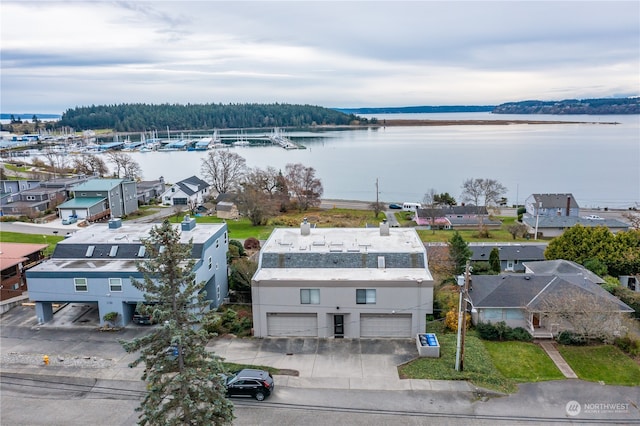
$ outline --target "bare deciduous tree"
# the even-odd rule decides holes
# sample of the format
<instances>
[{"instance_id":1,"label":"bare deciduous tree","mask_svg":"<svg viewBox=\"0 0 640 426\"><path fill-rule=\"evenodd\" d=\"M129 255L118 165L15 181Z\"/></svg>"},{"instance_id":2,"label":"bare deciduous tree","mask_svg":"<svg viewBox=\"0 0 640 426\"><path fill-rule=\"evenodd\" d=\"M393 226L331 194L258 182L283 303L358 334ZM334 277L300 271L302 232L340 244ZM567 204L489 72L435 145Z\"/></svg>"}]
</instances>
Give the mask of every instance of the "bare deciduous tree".
<instances>
[{"instance_id":1,"label":"bare deciduous tree","mask_svg":"<svg viewBox=\"0 0 640 426\"><path fill-rule=\"evenodd\" d=\"M202 160L201 171L206 180L210 183L215 191L219 194L227 193L235 189L239 186L246 171L246 160L236 153L226 150L212 150Z\"/></svg>"},{"instance_id":2,"label":"bare deciduous tree","mask_svg":"<svg viewBox=\"0 0 640 426\"><path fill-rule=\"evenodd\" d=\"M315 177L315 169L312 167L306 167L300 163L294 164L286 164L286 176L288 188L291 193L296 200L300 211L305 211L310 207L319 205L323 191L321 180Z\"/></svg>"},{"instance_id":3,"label":"bare deciduous tree","mask_svg":"<svg viewBox=\"0 0 640 426\"><path fill-rule=\"evenodd\" d=\"M271 217L276 213L281 202L280 192L278 188L280 185L278 177L280 172L271 167L266 170L256 168L251 170L246 176L238 192L237 203L240 211L247 217L248 217L254 226L263 225Z\"/></svg>"},{"instance_id":4,"label":"bare deciduous tree","mask_svg":"<svg viewBox=\"0 0 640 426\"><path fill-rule=\"evenodd\" d=\"M640 229L640 212L629 211L622 214L622 215L631 225L634 229Z\"/></svg>"},{"instance_id":5,"label":"bare deciduous tree","mask_svg":"<svg viewBox=\"0 0 640 426\"><path fill-rule=\"evenodd\" d=\"M468 179L464 181L462 187L463 191L461 196L464 201L471 201L478 207L482 205L487 207L498 205L503 199L503 195L508 189L496 180L492 179L478 178L474 179Z\"/></svg>"},{"instance_id":6,"label":"bare deciduous tree","mask_svg":"<svg viewBox=\"0 0 640 426\"><path fill-rule=\"evenodd\" d=\"M43 151L43 155L49 165L54 176L54 178L61 173L67 168L68 164L68 158L63 152L57 151L51 149L47 149Z\"/></svg>"},{"instance_id":7,"label":"bare deciduous tree","mask_svg":"<svg viewBox=\"0 0 640 426\"><path fill-rule=\"evenodd\" d=\"M441 210L440 206L437 200L439 196L437 192L434 188L430 188L428 192L424 194L423 201L424 209L429 216L430 220L430 226L433 234L435 234L436 227L435 224L436 217Z\"/></svg>"},{"instance_id":8,"label":"bare deciduous tree","mask_svg":"<svg viewBox=\"0 0 640 426\"><path fill-rule=\"evenodd\" d=\"M115 167L115 172L114 174L116 178L128 178L132 180L141 179L142 177L142 170L139 164L128 154L120 151L108 151L106 155L108 159Z\"/></svg>"},{"instance_id":9,"label":"bare deciduous tree","mask_svg":"<svg viewBox=\"0 0 640 426\"><path fill-rule=\"evenodd\" d=\"M75 173L79 174L83 174L91 176L95 175L100 176L105 176L108 172L108 168L104 160L100 156L92 154L83 153L81 155L74 157L72 164Z\"/></svg>"}]
</instances>

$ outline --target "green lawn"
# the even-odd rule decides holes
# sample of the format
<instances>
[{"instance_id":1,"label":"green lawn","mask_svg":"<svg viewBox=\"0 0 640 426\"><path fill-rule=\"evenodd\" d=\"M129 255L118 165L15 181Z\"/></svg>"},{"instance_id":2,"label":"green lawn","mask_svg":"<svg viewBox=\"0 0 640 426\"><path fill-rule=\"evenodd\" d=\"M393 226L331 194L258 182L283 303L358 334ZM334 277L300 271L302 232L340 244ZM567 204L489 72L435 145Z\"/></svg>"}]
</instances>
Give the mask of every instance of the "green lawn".
<instances>
[{"instance_id":1,"label":"green lawn","mask_svg":"<svg viewBox=\"0 0 640 426\"><path fill-rule=\"evenodd\" d=\"M513 380L519 383L534 382L564 379L564 375L559 370L541 347L533 343L512 341L505 342L483 341L485 347L489 353L495 366L504 376Z\"/></svg>"},{"instance_id":2,"label":"green lawn","mask_svg":"<svg viewBox=\"0 0 640 426\"><path fill-rule=\"evenodd\" d=\"M480 339L474 336L466 335L465 344L464 371L459 372L455 370L456 348L456 334L451 333L437 335L440 346L440 358L419 358L399 367L399 374L401 378L444 380L468 380L477 386L507 393L515 392L517 389L514 381L507 378L496 368L489 353Z\"/></svg>"},{"instance_id":3,"label":"green lawn","mask_svg":"<svg viewBox=\"0 0 640 426\"><path fill-rule=\"evenodd\" d=\"M0 242L30 243L35 244L48 244L49 247L44 252L48 255L52 253L55 246L58 242L64 239L64 236L59 236L35 234L25 234L12 232L8 232L0 231Z\"/></svg>"},{"instance_id":4,"label":"green lawn","mask_svg":"<svg viewBox=\"0 0 640 426\"><path fill-rule=\"evenodd\" d=\"M572 346L558 345L558 350L580 379L597 382L603 382L608 385L640 386L640 366L629 357L616 347L611 345L587 346Z\"/></svg>"}]
</instances>

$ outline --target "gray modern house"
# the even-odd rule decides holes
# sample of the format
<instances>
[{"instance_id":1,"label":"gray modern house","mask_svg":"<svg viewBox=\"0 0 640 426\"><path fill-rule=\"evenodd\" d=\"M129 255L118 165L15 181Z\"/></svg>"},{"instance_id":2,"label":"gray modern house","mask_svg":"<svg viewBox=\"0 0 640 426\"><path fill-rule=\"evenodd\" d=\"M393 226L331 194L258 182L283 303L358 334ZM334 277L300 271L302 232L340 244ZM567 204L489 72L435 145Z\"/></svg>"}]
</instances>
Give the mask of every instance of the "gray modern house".
<instances>
[{"instance_id":1,"label":"gray modern house","mask_svg":"<svg viewBox=\"0 0 640 426\"><path fill-rule=\"evenodd\" d=\"M36 266L27 271L30 299L36 303L36 314L41 324L53 318L53 303L77 302L97 304L101 322L106 313L117 312L123 325L130 322L138 302L144 301L144 294L131 284L131 279L142 280L142 275L137 271L136 263L148 258L142 241L156 224L123 224L120 219L113 219L107 224L95 224L76 232L66 239L58 243L51 259ZM226 224L201 224L196 227L195 219L186 216L178 226L181 232L181 243L192 241L192 256L196 261L195 268L196 282L206 282L207 298L210 302L210 308L217 308L228 294L227 266L228 236Z\"/></svg>"},{"instance_id":2,"label":"gray modern house","mask_svg":"<svg viewBox=\"0 0 640 426\"><path fill-rule=\"evenodd\" d=\"M426 250L415 229L390 227L385 221L377 228L316 228L304 220L299 229L279 228L274 230L260 252L258 268L252 280L252 294L254 333L256 337L302 336L346 338L413 337L425 331L426 315L433 312L433 279L428 267Z\"/></svg>"},{"instance_id":3,"label":"gray modern house","mask_svg":"<svg viewBox=\"0 0 640 426\"><path fill-rule=\"evenodd\" d=\"M93 179L72 187L74 198L58 206L59 216L63 218L74 215L81 219L85 219L90 222L104 218L118 218L136 211L138 207L136 183L137 182L125 179Z\"/></svg>"}]
</instances>

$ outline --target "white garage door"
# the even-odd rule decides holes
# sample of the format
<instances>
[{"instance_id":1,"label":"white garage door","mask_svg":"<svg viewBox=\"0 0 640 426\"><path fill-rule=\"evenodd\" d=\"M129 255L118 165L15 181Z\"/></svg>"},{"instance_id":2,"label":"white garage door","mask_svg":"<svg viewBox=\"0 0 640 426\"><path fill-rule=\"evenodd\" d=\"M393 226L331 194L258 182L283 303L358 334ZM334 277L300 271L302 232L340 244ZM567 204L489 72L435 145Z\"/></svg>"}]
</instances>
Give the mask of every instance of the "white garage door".
<instances>
[{"instance_id":1,"label":"white garage door","mask_svg":"<svg viewBox=\"0 0 640 426\"><path fill-rule=\"evenodd\" d=\"M289 336L301 336L318 337L318 327L317 314L311 314L267 313L267 335L272 337Z\"/></svg>"},{"instance_id":2,"label":"white garage door","mask_svg":"<svg viewBox=\"0 0 640 426\"><path fill-rule=\"evenodd\" d=\"M411 314L361 314L360 319L360 337L411 337Z\"/></svg>"}]
</instances>

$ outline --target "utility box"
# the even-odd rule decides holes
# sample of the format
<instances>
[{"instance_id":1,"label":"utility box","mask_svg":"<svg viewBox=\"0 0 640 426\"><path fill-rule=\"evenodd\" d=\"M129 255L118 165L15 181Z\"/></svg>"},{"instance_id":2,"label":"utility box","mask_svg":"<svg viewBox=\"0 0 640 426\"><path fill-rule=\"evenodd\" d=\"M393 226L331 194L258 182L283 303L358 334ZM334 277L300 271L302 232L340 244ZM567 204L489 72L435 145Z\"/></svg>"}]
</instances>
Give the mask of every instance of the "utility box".
<instances>
[{"instance_id":1,"label":"utility box","mask_svg":"<svg viewBox=\"0 0 640 426\"><path fill-rule=\"evenodd\" d=\"M440 358L440 346L435 333L423 333L417 335L416 344L420 357Z\"/></svg>"}]
</instances>

